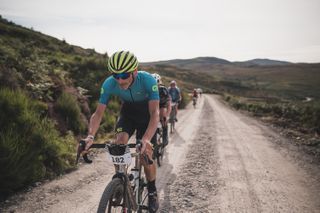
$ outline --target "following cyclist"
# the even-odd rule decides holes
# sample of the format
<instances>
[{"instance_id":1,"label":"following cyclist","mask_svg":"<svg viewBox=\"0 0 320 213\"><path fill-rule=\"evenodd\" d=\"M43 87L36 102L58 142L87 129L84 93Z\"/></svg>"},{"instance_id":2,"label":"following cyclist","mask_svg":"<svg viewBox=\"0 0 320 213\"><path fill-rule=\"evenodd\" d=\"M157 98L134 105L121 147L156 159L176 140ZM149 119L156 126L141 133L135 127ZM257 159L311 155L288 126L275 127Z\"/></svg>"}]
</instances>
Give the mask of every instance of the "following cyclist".
<instances>
[{"instance_id":1,"label":"following cyclist","mask_svg":"<svg viewBox=\"0 0 320 213\"><path fill-rule=\"evenodd\" d=\"M174 105L175 103L175 108L176 114L175 121L179 121L177 119L178 109L178 105L182 99L181 93L179 88L177 86L176 81L172 80L170 83L170 87L168 89L169 93L171 97L171 101Z\"/></svg>"},{"instance_id":2,"label":"following cyclist","mask_svg":"<svg viewBox=\"0 0 320 213\"><path fill-rule=\"evenodd\" d=\"M197 102L198 96L198 94L197 89L194 89L193 92L192 97L193 103L194 108Z\"/></svg>"},{"instance_id":3,"label":"following cyclist","mask_svg":"<svg viewBox=\"0 0 320 213\"><path fill-rule=\"evenodd\" d=\"M153 77L148 72L142 71L138 71L138 61L134 54L128 51L120 51L113 54L108 61L108 69L113 73L102 84L99 103L95 111L91 117L89 125L88 135L86 139L86 150L88 150L93 142L96 133L98 129L106 107L112 95L118 96L122 101L122 105L119 118L117 122L115 130L116 137L115 144L127 144L129 139L136 129L136 138L142 141L141 153L147 154L150 160L152 157L153 149L150 141L156 140L155 134L159 120L159 96L157 83ZM156 212L159 206L159 204L156 187L156 167L155 163L148 165L142 157L142 162L148 183L147 182L148 196L149 200L148 205L150 212Z\"/></svg>"},{"instance_id":4,"label":"following cyclist","mask_svg":"<svg viewBox=\"0 0 320 213\"><path fill-rule=\"evenodd\" d=\"M162 125L163 131L163 142L165 146L168 144L168 127L167 122L168 124L168 118L171 112L171 99L167 88L162 84L161 77L159 74L155 73L152 74L152 75L156 80L158 84L159 93L160 99L159 105L160 111L160 121Z\"/></svg>"}]
</instances>

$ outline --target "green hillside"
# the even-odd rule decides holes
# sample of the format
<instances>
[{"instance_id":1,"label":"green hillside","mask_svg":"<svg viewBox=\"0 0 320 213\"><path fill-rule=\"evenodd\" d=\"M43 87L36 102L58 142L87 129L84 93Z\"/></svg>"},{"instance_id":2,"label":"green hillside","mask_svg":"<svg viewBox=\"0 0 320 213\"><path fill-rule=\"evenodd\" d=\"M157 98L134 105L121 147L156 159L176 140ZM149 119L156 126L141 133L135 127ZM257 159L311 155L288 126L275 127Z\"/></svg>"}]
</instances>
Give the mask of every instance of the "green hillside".
<instances>
[{"instance_id":1,"label":"green hillside","mask_svg":"<svg viewBox=\"0 0 320 213\"><path fill-rule=\"evenodd\" d=\"M99 97L101 84L109 74L106 69L107 54L100 54L91 49L84 49L80 47L68 44L67 42L15 24L0 17L0 162L1 166L0 173L0 201L8 195L33 183L47 178L51 178L72 170L76 167L75 158L77 141L85 135L87 131L88 120L96 106ZM113 130L121 102L115 98L110 101L97 134L97 138L106 138ZM183 92L184 100L180 106L185 106L188 99L187 93ZM185 83L191 88L190 84Z\"/></svg>"},{"instance_id":2,"label":"green hillside","mask_svg":"<svg viewBox=\"0 0 320 213\"><path fill-rule=\"evenodd\" d=\"M85 49L65 43L66 42L17 25L4 19L0 18L0 162L1 166L0 177L0 200L8 194L25 186L45 178L51 178L75 168L76 141L85 134L89 117L96 104L99 95L100 85L107 75L106 66L107 54L103 55L97 53L91 49ZM102 136L113 129L116 117L116 112L119 106L118 101L113 101L108 109L108 116L103 119L99 134Z\"/></svg>"}]
</instances>

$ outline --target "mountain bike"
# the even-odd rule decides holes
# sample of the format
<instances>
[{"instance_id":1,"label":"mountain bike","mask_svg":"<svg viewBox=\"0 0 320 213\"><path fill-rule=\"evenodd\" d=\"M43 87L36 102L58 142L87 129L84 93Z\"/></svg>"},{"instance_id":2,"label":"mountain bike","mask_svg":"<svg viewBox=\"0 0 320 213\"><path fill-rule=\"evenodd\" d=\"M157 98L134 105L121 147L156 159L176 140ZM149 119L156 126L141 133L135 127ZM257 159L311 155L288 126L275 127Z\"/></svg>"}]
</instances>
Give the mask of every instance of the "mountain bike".
<instances>
[{"instance_id":1,"label":"mountain bike","mask_svg":"<svg viewBox=\"0 0 320 213\"><path fill-rule=\"evenodd\" d=\"M176 102L172 102L171 105L171 112L169 117L170 129L170 133L173 133L175 128L176 116L176 107L175 107L177 103Z\"/></svg>"},{"instance_id":2,"label":"mountain bike","mask_svg":"<svg viewBox=\"0 0 320 213\"><path fill-rule=\"evenodd\" d=\"M105 148L106 150L109 161L115 165L116 171L112 179L106 187L101 197L97 211L98 213L111 212L136 212L140 213L144 212L148 212L148 200L147 196L148 194L146 186L147 186L146 180L141 170L142 166L140 161L141 153L139 152L130 153L130 148L140 149L142 145L140 140L137 140L136 144L114 144L110 143L102 144L92 144L91 148ZM80 156L80 153L85 149L85 141L80 141L77 156L77 163ZM152 164L154 162L145 154L141 155L148 164ZM84 161L88 163L92 162L85 153L83 156ZM134 157L134 166L129 167L133 159Z\"/></svg>"}]
</instances>

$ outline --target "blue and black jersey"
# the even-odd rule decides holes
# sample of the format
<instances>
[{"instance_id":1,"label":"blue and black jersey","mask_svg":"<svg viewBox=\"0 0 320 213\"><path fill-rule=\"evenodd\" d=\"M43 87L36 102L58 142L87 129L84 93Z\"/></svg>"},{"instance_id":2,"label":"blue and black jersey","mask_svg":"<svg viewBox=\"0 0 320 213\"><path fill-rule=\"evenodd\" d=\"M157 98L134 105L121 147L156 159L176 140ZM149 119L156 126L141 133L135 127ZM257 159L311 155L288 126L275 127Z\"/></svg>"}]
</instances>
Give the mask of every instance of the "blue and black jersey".
<instances>
[{"instance_id":1,"label":"blue and black jersey","mask_svg":"<svg viewBox=\"0 0 320 213\"><path fill-rule=\"evenodd\" d=\"M116 79L111 76L106 79L102 86L101 91L99 102L102 104L107 104L110 99L112 95L118 96L123 102L120 113L120 116L116 125L115 133L126 132L131 136L136 129L136 138L140 140L147 129L150 117L148 103L151 100L159 100L159 95L158 86L156 80L148 73L144 71L138 71L137 75L134 80L131 86L127 89L122 89L119 85ZM151 140L154 144L156 141L156 133Z\"/></svg>"},{"instance_id":2,"label":"blue and black jersey","mask_svg":"<svg viewBox=\"0 0 320 213\"><path fill-rule=\"evenodd\" d=\"M159 100L159 96L158 87L156 80L148 73L144 71L138 71L137 75L132 85L127 89L122 89L118 84L117 80L111 76L106 79L103 84L101 90L99 102L102 104L107 104L110 99L111 95L118 96L124 102L134 103L137 102L142 102L152 100Z\"/></svg>"}]
</instances>

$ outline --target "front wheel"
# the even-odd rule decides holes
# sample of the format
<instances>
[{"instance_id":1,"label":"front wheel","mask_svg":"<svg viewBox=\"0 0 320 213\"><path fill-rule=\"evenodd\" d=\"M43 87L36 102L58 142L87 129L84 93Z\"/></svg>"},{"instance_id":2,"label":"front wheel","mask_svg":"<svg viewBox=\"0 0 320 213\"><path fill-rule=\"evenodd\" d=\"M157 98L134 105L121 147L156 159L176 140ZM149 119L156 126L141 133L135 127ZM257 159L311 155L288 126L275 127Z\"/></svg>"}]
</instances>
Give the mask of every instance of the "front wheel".
<instances>
[{"instance_id":1,"label":"front wheel","mask_svg":"<svg viewBox=\"0 0 320 213\"><path fill-rule=\"evenodd\" d=\"M128 193L127 191L124 196L124 192L124 184L122 179L118 178L114 178L106 187L101 197L98 208L97 213L114 212L132 212L129 201L128 197Z\"/></svg>"},{"instance_id":2,"label":"front wheel","mask_svg":"<svg viewBox=\"0 0 320 213\"><path fill-rule=\"evenodd\" d=\"M148 205L148 193L146 188L147 186L146 180L142 177L143 178L140 178L139 190L137 191L138 195L138 201L139 207L137 213L147 213L149 212Z\"/></svg>"}]
</instances>

